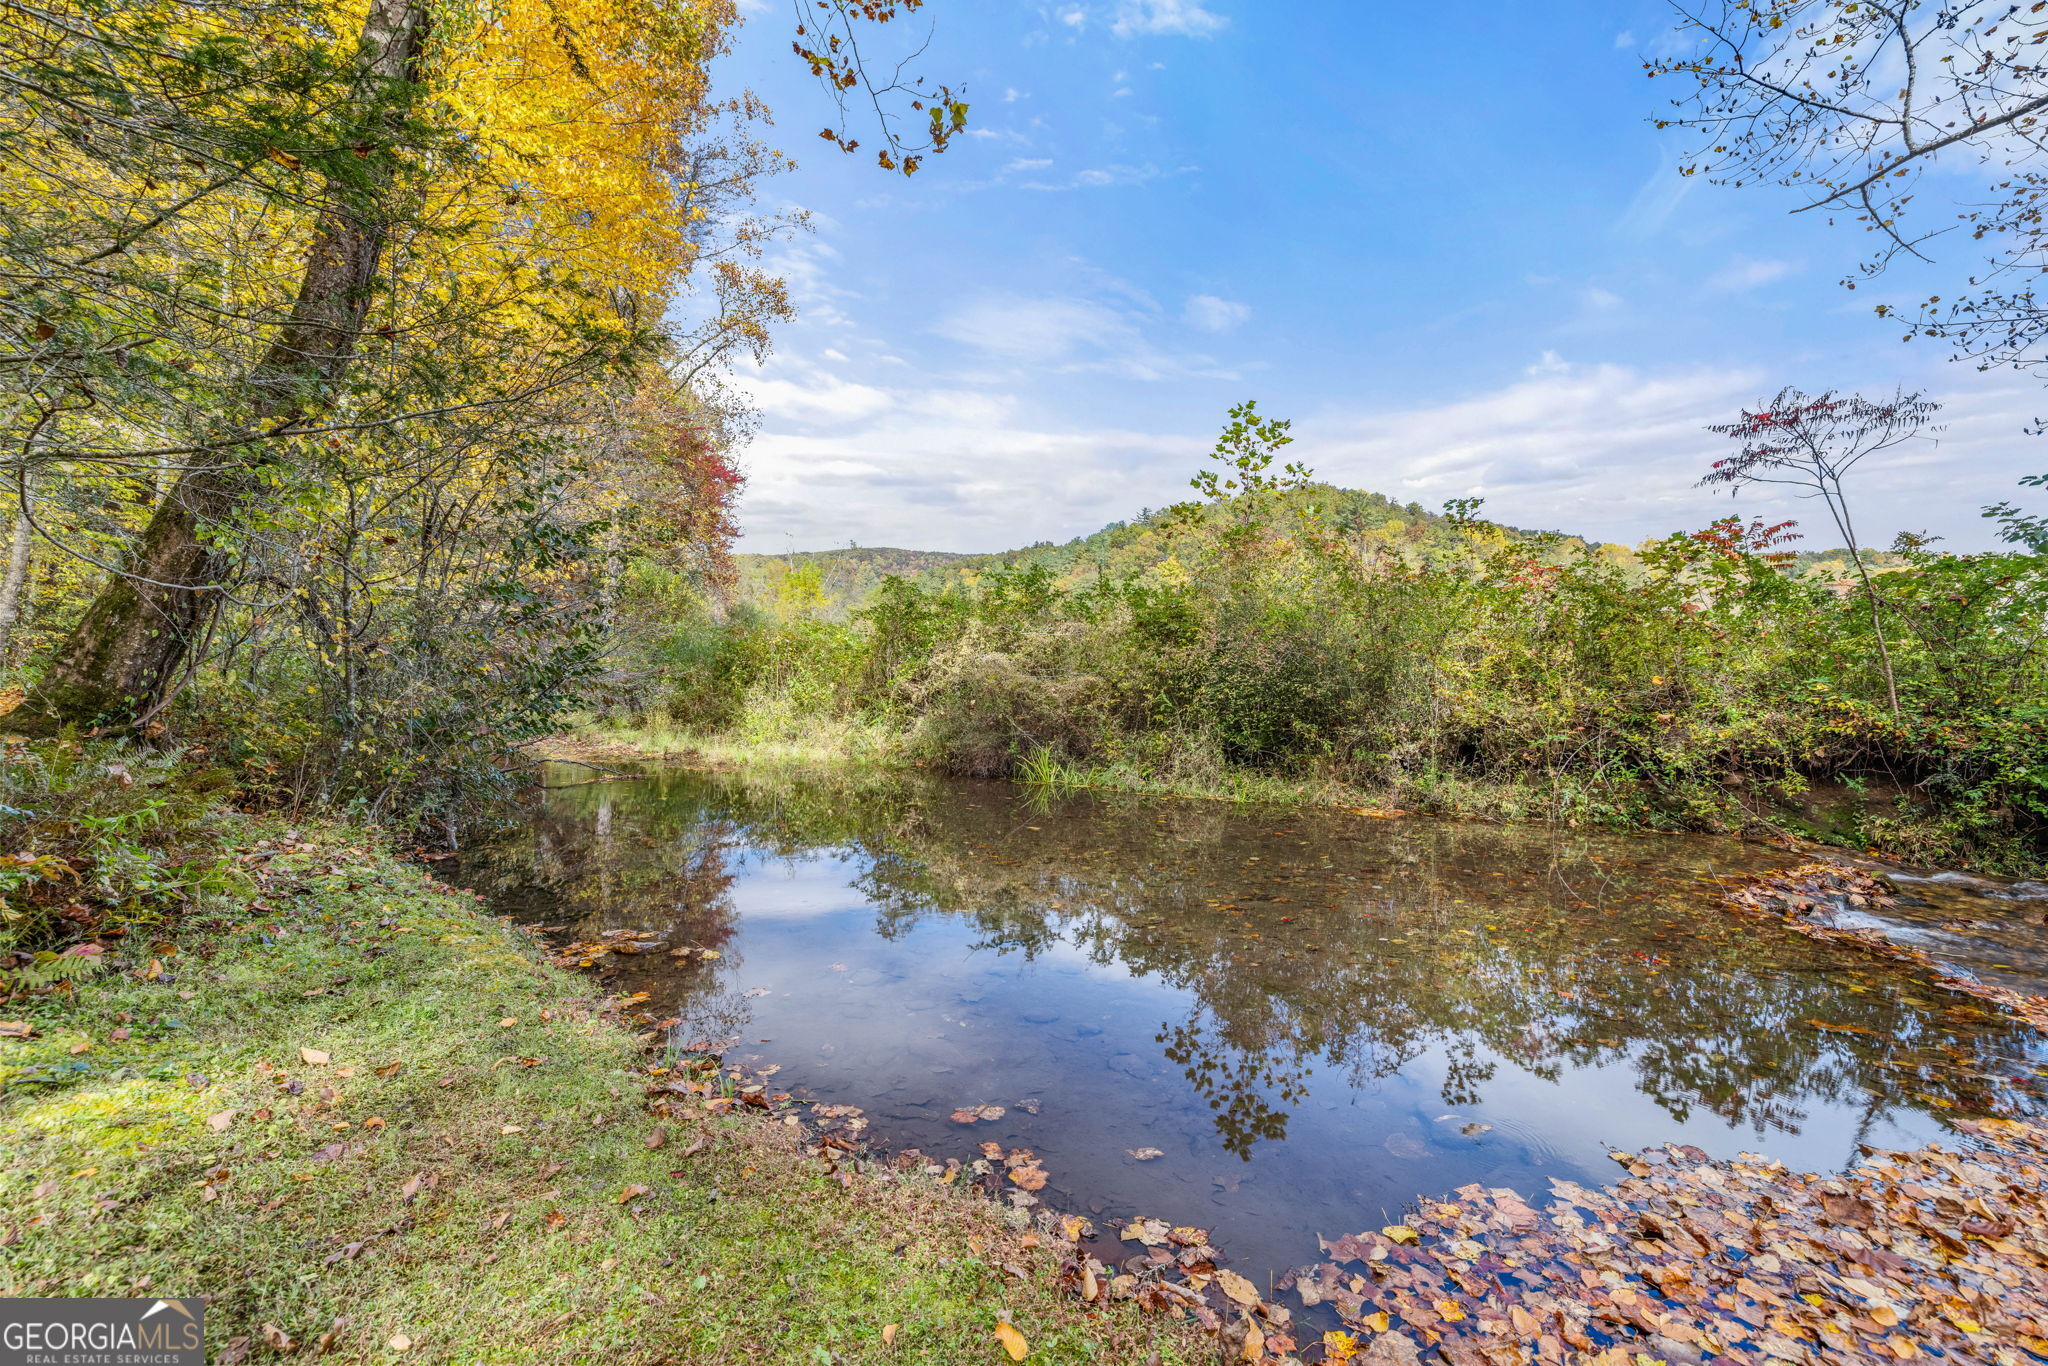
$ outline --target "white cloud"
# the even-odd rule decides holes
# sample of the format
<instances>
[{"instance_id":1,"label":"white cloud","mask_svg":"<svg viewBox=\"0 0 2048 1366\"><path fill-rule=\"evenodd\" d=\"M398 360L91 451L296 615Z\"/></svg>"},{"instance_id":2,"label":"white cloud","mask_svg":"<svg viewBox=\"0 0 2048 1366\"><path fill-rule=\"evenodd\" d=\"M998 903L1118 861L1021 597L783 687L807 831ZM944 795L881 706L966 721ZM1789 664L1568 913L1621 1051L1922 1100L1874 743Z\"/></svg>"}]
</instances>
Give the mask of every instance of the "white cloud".
<instances>
[{"instance_id":1,"label":"white cloud","mask_svg":"<svg viewBox=\"0 0 2048 1366\"><path fill-rule=\"evenodd\" d=\"M1568 373L1571 367L1569 362L1565 361L1556 350L1547 349L1542 352L1538 362L1528 367L1524 373L1532 376L1561 374Z\"/></svg>"},{"instance_id":2,"label":"white cloud","mask_svg":"<svg viewBox=\"0 0 2048 1366\"><path fill-rule=\"evenodd\" d=\"M1206 9L1196 0L1121 0L1111 25L1112 32L1120 37L1149 34L1207 37L1219 32L1228 25L1228 19Z\"/></svg>"},{"instance_id":3,"label":"white cloud","mask_svg":"<svg viewBox=\"0 0 2048 1366\"><path fill-rule=\"evenodd\" d=\"M1228 332L1251 318L1251 308L1246 304L1212 295L1200 294L1188 298L1183 313L1183 321L1188 325L1207 332L1219 333Z\"/></svg>"},{"instance_id":4,"label":"white cloud","mask_svg":"<svg viewBox=\"0 0 2048 1366\"><path fill-rule=\"evenodd\" d=\"M769 378L757 372L743 371L733 380L767 420L783 420L808 425L842 423L870 418L889 409L896 401L886 391L866 385L851 383L823 373L806 371L801 379Z\"/></svg>"},{"instance_id":5,"label":"white cloud","mask_svg":"<svg viewBox=\"0 0 2048 1366\"><path fill-rule=\"evenodd\" d=\"M1140 166L1111 164L1106 166L1087 168L1064 180L1019 182L1018 188L1051 192L1145 184L1167 175L1158 166L1149 164Z\"/></svg>"},{"instance_id":6,"label":"white cloud","mask_svg":"<svg viewBox=\"0 0 2048 1366\"><path fill-rule=\"evenodd\" d=\"M1711 292L1732 293L1745 292L1787 277L1799 268L1792 262L1768 259L1756 259L1738 255L1729 264L1706 281L1706 288Z\"/></svg>"},{"instance_id":7,"label":"white cloud","mask_svg":"<svg viewBox=\"0 0 2048 1366\"><path fill-rule=\"evenodd\" d=\"M1632 30L1624 30L1616 35L1613 45L1616 50L1625 50L1637 47L1637 39Z\"/></svg>"},{"instance_id":8,"label":"white cloud","mask_svg":"<svg viewBox=\"0 0 2048 1366\"><path fill-rule=\"evenodd\" d=\"M826 435L765 431L747 452L749 481L740 510L748 534L741 548L768 551L861 543L921 549L988 550L1068 537L1137 512L1142 504L1163 505L1178 496L1209 439L1112 428L1072 428L1022 417L1007 403L969 392L932 391L868 422Z\"/></svg>"},{"instance_id":9,"label":"white cloud","mask_svg":"<svg viewBox=\"0 0 2048 1366\"><path fill-rule=\"evenodd\" d=\"M1515 525L1552 528L1625 543L1700 525L1727 513L1797 519L1815 549L1838 543L1822 509L1779 488L1745 490L1739 498L1697 487L1697 479L1728 443L1703 429L1768 396L1783 380L1760 369L1715 366L1662 372L1612 364L1550 366L1551 354L1519 382L1459 400L1390 412L1331 412L1297 422L1292 454L1307 461L1325 479L1433 507L1450 497L1485 496L1489 515ZM1872 544L1886 544L1900 528L1947 535L1957 549L1982 548L1992 540L1977 512L2045 458L2012 440L2037 404L2038 388L1949 369L1931 389L1958 414L1938 443L1913 443L1857 470L1858 527ZM1863 390L1880 393L1889 386L1873 381Z\"/></svg>"},{"instance_id":10,"label":"white cloud","mask_svg":"<svg viewBox=\"0 0 2048 1366\"><path fill-rule=\"evenodd\" d=\"M959 308L941 318L932 330L944 338L1002 358L1034 364L1049 364L1066 360L1081 351L1131 337L1135 330L1126 318L1103 305L1079 299L1033 299L1010 296L988 296Z\"/></svg>"},{"instance_id":11,"label":"white cloud","mask_svg":"<svg viewBox=\"0 0 2048 1366\"><path fill-rule=\"evenodd\" d=\"M1593 312L1610 312L1620 307L1623 302L1620 296L1602 287L1592 286L1583 291L1581 298L1586 309Z\"/></svg>"},{"instance_id":12,"label":"white cloud","mask_svg":"<svg viewBox=\"0 0 2048 1366\"><path fill-rule=\"evenodd\" d=\"M1070 28L1079 29L1083 28L1087 21L1087 12L1079 6L1072 6L1060 12L1057 17L1061 23Z\"/></svg>"},{"instance_id":13,"label":"white cloud","mask_svg":"<svg viewBox=\"0 0 2048 1366\"><path fill-rule=\"evenodd\" d=\"M1049 158L1015 158L1003 167L1002 174L1006 175L1015 173L1042 170L1050 167L1055 163Z\"/></svg>"},{"instance_id":14,"label":"white cloud","mask_svg":"<svg viewBox=\"0 0 2048 1366\"><path fill-rule=\"evenodd\" d=\"M1522 378L1460 398L1394 409L1348 406L1297 414L1295 455L1329 481L1435 507L1451 497L1484 496L1488 515L1513 524L1558 529L1624 543L1702 525L1728 512L1800 521L1815 549L1835 544L1820 510L1777 489L1748 490L1736 501L1695 484L1725 442L1703 429L1768 395L1780 378L1759 368L1723 367L1660 370L1601 363L1568 364L1548 354ZM750 483L742 510L750 548L776 550L860 543L930 549L993 550L1080 535L1185 495L1185 479L1212 439L1207 406L1179 431L1064 423L1001 384L928 385L912 380L879 404L845 392L806 411L838 405L845 415L804 425L774 410L747 455ZM2036 407L2039 386L1944 369L1937 395L1951 402L1941 443L1917 445L1858 471L1858 519L1872 543L1885 544L1899 528L1945 535L1956 549L1982 548L1993 540L1977 506L2016 493L2015 479L2045 462L2038 447L2015 438ZM1083 349L1093 315L1085 310L1047 313L1035 330L1039 343L1070 354ZM767 391L786 406L793 391L817 388L816 376ZM1019 318L989 310L982 321L1007 326Z\"/></svg>"}]
</instances>

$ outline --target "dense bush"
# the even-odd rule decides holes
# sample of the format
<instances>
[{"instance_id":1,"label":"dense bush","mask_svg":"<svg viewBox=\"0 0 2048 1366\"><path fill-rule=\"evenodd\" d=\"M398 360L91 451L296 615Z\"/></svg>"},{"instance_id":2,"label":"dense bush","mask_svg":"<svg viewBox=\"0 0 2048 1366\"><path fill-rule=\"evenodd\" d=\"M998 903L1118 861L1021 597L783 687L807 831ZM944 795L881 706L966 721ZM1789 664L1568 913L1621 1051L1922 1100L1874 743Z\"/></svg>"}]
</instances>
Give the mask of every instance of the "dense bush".
<instances>
[{"instance_id":1,"label":"dense bush","mask_svg":"<svg viewBox=\"0 0 2048 1366\"><path fill-rule=\"evenodd\" d=\"M810 612L744 611L690 628L689 649L717 667L673 674L670 713L680 721L743 729L750 713L828 715L894 727L914 756L956 772L1086 776L1090 770L1181 784L1246 771L1336 782L1411 809L1480 811L1669 828L1781 827L1912 855L2021 870L2041 867L2048 821L2048 681L2040 649L2048 564L2040 554L1937 555L1909 547L1877 578L1902 701L1890 710L1866 606L1828 579L1801 574L1768 529L1729 520L1626 552L1459 517L1455 542L1392 547L1332 525L1314 491L1257 491L1152 520L1160 554L1116 576L1008 568L933 586L891 577L845 620Z\"/></svg>"}]
</instances>

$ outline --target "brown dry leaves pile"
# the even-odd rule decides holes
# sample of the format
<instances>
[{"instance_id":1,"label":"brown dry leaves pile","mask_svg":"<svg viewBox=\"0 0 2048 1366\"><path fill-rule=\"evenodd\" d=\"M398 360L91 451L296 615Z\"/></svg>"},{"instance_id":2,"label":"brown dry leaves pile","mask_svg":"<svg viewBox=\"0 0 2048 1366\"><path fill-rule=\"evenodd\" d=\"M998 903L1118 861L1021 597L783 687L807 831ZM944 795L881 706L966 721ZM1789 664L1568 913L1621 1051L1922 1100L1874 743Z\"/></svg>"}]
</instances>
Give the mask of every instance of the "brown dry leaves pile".
<instances>
[{"instance_id":1,"label":"brown dry leaves pile","mask_svg":"<svg viewBox=\"0 0 2048 1366\"><path fill-rule=\"evenodd\" d=\"M2002 1120L1960 1123L1983 1146L1959 1153L1934 1146L1908 1153L1871 1151L1842 1179L1793 1173L1780 1163L1748 1155L1721 1163L1683 1145L1616 1157L1630 1174L1614 1188L1597 1191L1554 1180L1555 1204L1539 1214L1511 1191L1462 1187L1455 1202L1425 1203L1411 1221L1417 1242L1368 1233L1323 1243L1332 1260L1290 1275L1305 1304L1328 1303L1364 1336L1336 1334L1335 1356L1396 1331L1458 1366L1520 1366L1538 1361L1566 1366L1636 1366L1642 1353L1671 1363L1806 1364L1934 1359L2018 1365L2048 1358L2048 1129Z\"/></svg>"}]
</instances>

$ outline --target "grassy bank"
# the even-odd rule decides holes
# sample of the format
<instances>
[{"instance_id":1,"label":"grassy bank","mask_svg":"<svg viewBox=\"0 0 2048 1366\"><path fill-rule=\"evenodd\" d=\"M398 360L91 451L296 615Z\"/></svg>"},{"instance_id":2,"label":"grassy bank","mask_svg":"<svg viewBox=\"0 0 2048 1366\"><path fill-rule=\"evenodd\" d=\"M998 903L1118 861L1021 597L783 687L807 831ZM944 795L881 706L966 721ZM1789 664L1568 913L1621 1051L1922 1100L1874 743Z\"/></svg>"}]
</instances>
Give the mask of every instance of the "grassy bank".
<instances>
[{"instance_id":1,"label":"grassy bank","mask_svg":"<svg viewBox=\"0 0 2048 1366\"><path fill-rule=\"evenodd\" d=\"M717 1116L681 1100L661 1119L646 1113L649 1062L628 1026L606 1013L586 982L548 965L533 940L408 866L342 835L260 840L246 828L230 847L254 894L216 900L206 918L108 940L103 967L62 990L12 998L4 1014L33 1033L0 1041L1 1293L9 1295L208 1295L211 1352L223 1362L316 1348L337 1361L532 1362L983 1362L1006 1359L994 1329L1012 1323L1037 1361L1188 1361L1214 1353L1191 1325L1090 1306L1054 1287L1053 1249L988 1202L922 1177L850 1172L844 1185L804 1152L799 1129L773 1119Z\"/></svg>"}]
</instances>

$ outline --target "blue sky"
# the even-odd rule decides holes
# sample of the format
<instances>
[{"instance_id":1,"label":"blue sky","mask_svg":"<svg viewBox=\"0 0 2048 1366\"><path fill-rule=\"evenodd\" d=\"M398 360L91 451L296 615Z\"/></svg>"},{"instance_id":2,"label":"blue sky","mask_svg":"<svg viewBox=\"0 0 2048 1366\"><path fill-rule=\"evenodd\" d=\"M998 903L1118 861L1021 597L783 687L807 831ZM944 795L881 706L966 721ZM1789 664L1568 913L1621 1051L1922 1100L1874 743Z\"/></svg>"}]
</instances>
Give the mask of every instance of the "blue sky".
<instances>
[{"instance_id":1,"label":"blue sky","mask_svg":"<svg viewBox=\"0 0 2048 1366\"><path fill-rule=\"evenodd\" d=\"M1945 433L1862 475L1860 523L1875 544L1903 528L1941 535L1958 550L1992 544L1977 509L2048 463L2048 444L2020 430L2048 405L2038 380L1951 363L1936 343L1903 344L1871 306L1956 284L1971 264L1960 246L1938 276L1842 290L1865 236L1792 210L1789 191L1718 188L1677 175L1685 142L1648 124L1671 92L1640 65L1672 40L1662 0L1568 0L1488 7L1359 5L1355 0L1064 0L1052 4L928 0L933 41L921 69L968 86L973 132L909 182L819 142L825 100L789 56L780 0L749 0L750 22L722 78L766 95L799 169L766 187L769 201L812 210L816 229L773 253L803 309L766 366L741 374L763 417L749 450L744 549L769 552L857 544L979 551L1070 537L1179 498L1234 401L1295 420L1296 455L1327 479L1432 506L1480 495L1495 518L1630 542L1737 512L1800 517L1821 545L1820 510L1770 490L1731 501L1692 484L1725 443L1700 429L1791 383L1807 389L1923 387L1948 404Z\"/></svg>"}]
</instances>

